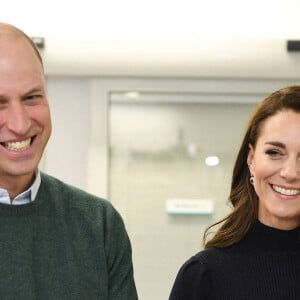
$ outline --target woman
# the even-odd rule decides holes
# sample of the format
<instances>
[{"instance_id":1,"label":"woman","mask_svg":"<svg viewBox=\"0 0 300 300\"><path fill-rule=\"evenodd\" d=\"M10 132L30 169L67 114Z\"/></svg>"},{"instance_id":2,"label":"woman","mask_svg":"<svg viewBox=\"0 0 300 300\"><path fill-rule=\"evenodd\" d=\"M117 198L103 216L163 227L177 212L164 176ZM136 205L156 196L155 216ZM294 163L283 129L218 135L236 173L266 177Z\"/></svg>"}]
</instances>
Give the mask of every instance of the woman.
<instances>
[{"instance_id":1,"label":"woman","mask_svg":"<svg viewBox=\"0 0 300 300\"><path fill-rule=\"evenodd\" d=\"M171 292L170 300L228 299L233 300L277 300L300 299L300 86L290 86L275 92L265 99L257 108L249 123L234 166L231 188L229 199L233 207L232 212L225 218L207 229L204 238L205 249L187 261L180 269ZM219 225L218 229L212 239L208 240L208 232L214 225Z\"/></svg>"}]
</instances>

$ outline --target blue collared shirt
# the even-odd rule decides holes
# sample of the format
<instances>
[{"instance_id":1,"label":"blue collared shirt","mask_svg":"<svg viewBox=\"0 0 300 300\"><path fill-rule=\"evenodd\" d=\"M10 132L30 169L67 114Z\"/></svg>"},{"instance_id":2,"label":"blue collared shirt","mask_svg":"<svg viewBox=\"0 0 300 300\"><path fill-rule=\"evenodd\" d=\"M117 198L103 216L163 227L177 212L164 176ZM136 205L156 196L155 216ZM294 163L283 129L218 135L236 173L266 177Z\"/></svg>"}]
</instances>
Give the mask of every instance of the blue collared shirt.
<instances>
[{"instance_id":1,"label":"blue collared shirt","mask_svg":"<svg viewBox=\"0 0 300 300\"><path fill-rule=\"evenodd\" d=\"M29 203L35 200L39 187L40 187L41 179L40 171L38 170L37 170L35 179L33 183L30 188L18 195L11 201L7 190L0 188L0 203L4 204L13 205L21 205Z\"/></svg>"}]
</instances>

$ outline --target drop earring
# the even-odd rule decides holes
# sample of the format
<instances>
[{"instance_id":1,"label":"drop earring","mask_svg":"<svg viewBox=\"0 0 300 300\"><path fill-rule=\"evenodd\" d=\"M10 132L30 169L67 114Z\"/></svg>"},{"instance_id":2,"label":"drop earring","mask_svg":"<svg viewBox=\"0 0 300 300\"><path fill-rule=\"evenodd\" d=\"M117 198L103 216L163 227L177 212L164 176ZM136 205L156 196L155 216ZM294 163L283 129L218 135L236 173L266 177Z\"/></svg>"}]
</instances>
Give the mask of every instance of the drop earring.
<instances>
[{"instance_id":1,"label":"drop earring","mask_svg":"<svg viewBox=\"0 0 300 300\"><path fill-rule=\"evenodd\" d=\"M251 173L250 175L250 179L249 180L251 185L254 185L254 177Z\"/></svg>"}]
</instances>

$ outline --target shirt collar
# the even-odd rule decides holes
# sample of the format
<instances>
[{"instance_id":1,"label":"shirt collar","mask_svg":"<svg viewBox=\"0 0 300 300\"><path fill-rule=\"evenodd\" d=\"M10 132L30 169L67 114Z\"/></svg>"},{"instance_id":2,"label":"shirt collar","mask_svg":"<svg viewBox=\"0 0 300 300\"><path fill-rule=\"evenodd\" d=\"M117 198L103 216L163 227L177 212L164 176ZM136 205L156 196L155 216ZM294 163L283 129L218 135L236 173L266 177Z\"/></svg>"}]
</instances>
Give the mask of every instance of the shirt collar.
<instances>
[{"instance_id":1,"label":"shirt collar","mask_svg":"<svg viewBox=\"0 0 300 300\"><path fill-rule=\"evenodd\" d=\"M0 188L0 203L6 204L19 205L26 204L31 202L35 200L38 191L40 186L41 180L41 175L39 170L37 170L36 173L35 179L32 185L25 191L15 197L11 203L11 201L7 190Z\"/></svg>"}]
</instances>

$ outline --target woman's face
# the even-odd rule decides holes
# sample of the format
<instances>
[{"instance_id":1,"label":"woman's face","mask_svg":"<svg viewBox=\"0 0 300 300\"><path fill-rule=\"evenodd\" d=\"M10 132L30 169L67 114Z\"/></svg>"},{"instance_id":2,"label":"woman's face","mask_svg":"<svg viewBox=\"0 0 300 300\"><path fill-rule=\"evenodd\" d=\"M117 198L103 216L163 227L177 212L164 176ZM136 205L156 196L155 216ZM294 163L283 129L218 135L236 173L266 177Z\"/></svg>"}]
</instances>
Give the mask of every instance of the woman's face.
<instances>
[{"instance_id":1,"label":"woman's face","mask_svg":"<svg viewBox=\"0 0 300 300\"><path fill-rule=\"evenodd\" d=\"M292 229L300 225L300 114L290 110L280 112L266 120L263 125L255 148L251 145L249 146L248 163L250 172L254 177L254 188L259 198L258 213L258 217L261 222L269 226L285 230Z\"/></svg>"}]
</instances>

